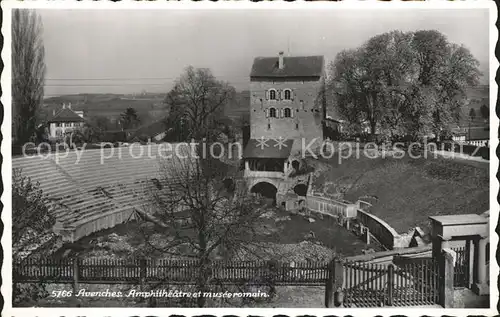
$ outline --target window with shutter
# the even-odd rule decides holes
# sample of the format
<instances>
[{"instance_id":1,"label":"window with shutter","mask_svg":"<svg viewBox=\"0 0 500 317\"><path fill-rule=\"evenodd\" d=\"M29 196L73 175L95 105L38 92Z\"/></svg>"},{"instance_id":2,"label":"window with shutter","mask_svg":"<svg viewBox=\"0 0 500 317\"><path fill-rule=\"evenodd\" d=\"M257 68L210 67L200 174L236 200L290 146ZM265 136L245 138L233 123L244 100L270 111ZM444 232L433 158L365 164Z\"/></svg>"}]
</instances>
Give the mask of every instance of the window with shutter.
<instances>
[{"instance_id":1,"label":"window with shutter","mask_svg":"<svg viewBox=\"0 0 500 317\"><path fill-rule=\"evenodd\" d=\"M276 100L277 96L276 95L276 90L274 89L270 89L269 92L269 100Z\"/></svg>"},{"instance_id":2,"label":"window with shutter","mask_svg":"<svg viewBox=\"0 0 500 317\"><path fill-rule=\"evenodd\" d=\"M289 89L285 89L284 92L284 100L292 100L292 91Z\"/></svg>"},{"instance_id":3,"label":"window with shutter","mask_svg":"<svg viewBox=\"0 0 500 317\"><path fill-rule=\"evenodd\" d=\"M280 118L283 118L284 117L284 113L283 109L280 109Z\"/></svg>"},{"instance_id":4,"label":"window with shutter","mask_svg":"<svg viewBox=\"0 0 500 317\"><path fill-rule=\"evenodd\" d=\"M267 89L265 92L265 96L266 100L269 100L269 92Z\"/></svg>"},{"instance_id":5,"label":"window with shutter","mask_svg":"<svg viewBox=\"0 0 500 317\"><path fill-rule=\"evenodd\" d=\"M277 117L276 110L275 108L270 108L269 111L269 117L274 118L276 118Z\"/></svg>"},{"instance_id":6,"label":"window with shutter","mask_svg":"<svg viewBox=\"0 0 500 317\"><path fill-rule=\"evenodd\" d=\"M266 114L266 118L270 117L269 116L269 109L267 109L265 110Z\"/></svg>"},{"instance_id":7,"label":"window with shutter","mask_svg":"<svg viewBox=\"0 0 500 317\"><path fill-rule=\"evenodd\" d=\"M291 109L289 108L285 108L283 112L284 114L283 116L287 118L292 117L291 113L292 113Z\"/></svg>"}]
</instances>

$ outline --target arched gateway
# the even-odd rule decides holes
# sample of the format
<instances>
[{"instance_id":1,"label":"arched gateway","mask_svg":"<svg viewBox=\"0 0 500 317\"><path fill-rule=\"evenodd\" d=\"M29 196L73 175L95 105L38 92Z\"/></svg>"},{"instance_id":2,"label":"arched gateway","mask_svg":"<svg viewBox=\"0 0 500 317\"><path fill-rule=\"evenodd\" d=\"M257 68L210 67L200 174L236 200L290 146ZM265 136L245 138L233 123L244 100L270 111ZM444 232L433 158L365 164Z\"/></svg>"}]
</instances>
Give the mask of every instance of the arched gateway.
<instances>
[{"instance_id":1,"label":"arched gateway","mask_svg":"<svg viewBox=\"0 0 500 317\"><path fill-rule=\"evenodd\" d=\"M253 193L261 195L261 196L272 200L273 205L276 204L276 200L277 188L276 186L268 182L264 181L257 183L251 187L250 192Z\"/></svg>"}]
</instances>

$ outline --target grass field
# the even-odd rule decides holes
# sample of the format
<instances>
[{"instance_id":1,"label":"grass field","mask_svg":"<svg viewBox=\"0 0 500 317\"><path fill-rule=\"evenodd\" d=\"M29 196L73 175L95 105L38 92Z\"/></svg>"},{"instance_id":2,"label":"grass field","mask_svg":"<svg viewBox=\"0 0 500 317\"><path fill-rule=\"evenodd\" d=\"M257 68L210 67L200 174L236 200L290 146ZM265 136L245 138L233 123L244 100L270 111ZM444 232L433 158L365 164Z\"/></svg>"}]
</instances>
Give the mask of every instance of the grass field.
<instances>
[{"instance_id":1,"label":"grass field","mask_svg":"<svg viewBox=\"0 0 500 317\"><path fill-rule=\"evenodd\" d=\"M364 196L370 196L373 203L372 212L387 222L402 234L413 227L418 226L425 230L428 226L428 217L435 215L466 214L472 213L479 214L489 209L489 173L488 164L482 163L474 165L462 161L441 158L413 159L406 157L401 159L387 158L370 159L362 155L359 159L355 157L342 161L340 165L335 158L320 163L328 166L326 171L315 180L317 186L331 182L327 192L344 191L346 200L354 201Z\"/></svg>"}]
</instances>

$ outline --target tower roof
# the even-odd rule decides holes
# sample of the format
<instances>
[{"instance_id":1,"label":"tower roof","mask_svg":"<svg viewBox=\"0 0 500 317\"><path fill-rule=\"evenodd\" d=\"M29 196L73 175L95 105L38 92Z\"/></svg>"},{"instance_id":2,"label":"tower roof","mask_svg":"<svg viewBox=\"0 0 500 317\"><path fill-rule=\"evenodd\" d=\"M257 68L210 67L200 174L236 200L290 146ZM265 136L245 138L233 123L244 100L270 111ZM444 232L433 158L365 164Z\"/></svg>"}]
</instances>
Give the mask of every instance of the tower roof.
<instances>
[{"instance_id":1,"label":"tower roof","mask_svg":"<svg viewBox=\"0 0 500 317\"><path fill-rule=\"evenodd\" d=\"M324 56L296 56L294 57L283 57L283 68L279 69L279 57L259 57L255 58L253 64L250 76L252 78L273 78L308 77L321 77L323 73L324 61Z\"/></svg>"}]
</instances>

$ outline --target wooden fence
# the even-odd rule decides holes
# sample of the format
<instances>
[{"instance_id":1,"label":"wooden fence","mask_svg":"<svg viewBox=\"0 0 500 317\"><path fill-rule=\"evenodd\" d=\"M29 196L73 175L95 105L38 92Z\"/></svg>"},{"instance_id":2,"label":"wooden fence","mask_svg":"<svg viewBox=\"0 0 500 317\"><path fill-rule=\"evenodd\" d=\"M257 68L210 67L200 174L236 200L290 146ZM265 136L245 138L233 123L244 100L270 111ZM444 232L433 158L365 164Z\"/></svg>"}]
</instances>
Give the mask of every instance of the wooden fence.
<instances>
[{"instance_id":1,"label":"wooden fence","mask_svg":"<svg viewBox=\"0 0 500 317\"><path fill-rule=\"evenodd\" d=\"M342 305L346 307L372 307L395 306L417 306L434 305L440 302L440 282L442 285L439 263L431 258L414 262L404 263L400 265L390 264L386 265L362 262L346 262L334 261L329 264L329 278L326 286L325 303L327 307L338 307Z\"/></svg>"},{"instance_id":2,"label":"wooden fence","mask_svg":"<svg viewBox=\"0 0 500 317\"><path fill-rule=\"evenodd\" d=\"M64 259L60 260L50 259L40 261L28 259L20 263L15 264L13 270L13 280L18 283L29 282L67 283L111 284L152 284L164 282L171 284L194 284L201 268L198 261L162 260L138 259L129 260L113 259L104 260L94 259ZM209 269L204 273L210 276L209 282L219 284L260 284L271 283L275 285L324 285L327 277L327 263L284 263L264 261L244 262L230 262L216 261L211 263Z\"/></svg>"}]
</instances>

